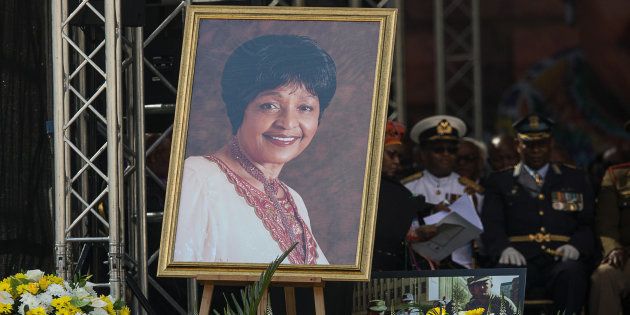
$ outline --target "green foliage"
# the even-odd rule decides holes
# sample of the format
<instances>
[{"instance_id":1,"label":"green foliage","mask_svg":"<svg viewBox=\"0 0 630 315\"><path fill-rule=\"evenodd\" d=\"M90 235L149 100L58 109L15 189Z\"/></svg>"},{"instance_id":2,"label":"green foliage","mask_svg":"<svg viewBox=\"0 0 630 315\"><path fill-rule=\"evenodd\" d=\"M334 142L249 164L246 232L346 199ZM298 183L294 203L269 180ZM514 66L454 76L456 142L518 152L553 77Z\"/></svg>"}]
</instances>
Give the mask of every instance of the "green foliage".
<instances>
[{"instance_id":1,"label":"green foliage","mask_svg":"<svg viewBox=\"0 0 630 315\"><path fill-rule=\"evenodd\" d=\"M240 291L240 302L233 293L231 296L231 303L228 298L224 296L227 304L223 311L223 315L256 315L257 309L266 291L270 284L273 275L282 262L296 246L298 243L296 242L281 255L272 262L262 273L258 281L251 285ZM218 311L214 310L213 311L215 315L222 315Z\"/></svg>"}]
</instances>

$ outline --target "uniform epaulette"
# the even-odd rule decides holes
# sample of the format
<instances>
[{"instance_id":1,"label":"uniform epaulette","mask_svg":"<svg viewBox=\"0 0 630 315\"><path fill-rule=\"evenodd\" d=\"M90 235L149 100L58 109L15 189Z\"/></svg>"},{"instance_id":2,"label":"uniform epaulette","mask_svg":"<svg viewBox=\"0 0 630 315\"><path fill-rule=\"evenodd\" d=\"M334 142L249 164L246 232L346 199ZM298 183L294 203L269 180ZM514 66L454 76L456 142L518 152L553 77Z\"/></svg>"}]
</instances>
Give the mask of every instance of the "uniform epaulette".
<instances>
[{"instance_id":1,"label":"uniform epaulette","mask_svg":"<svg viewBox=\"0 0 630 315\"><path fill-rule=\"evenodd\" d=\"M552 163L551 165L551 169L555 172L554 173L559 175L563 173L562 172L560 165L556 163ZM563 164L562 164L563 166L568 167L567 165Z\"/></svg>"},{"instance_id":2,"label":"uniform epaulette","mask_svg":"<svg viewBox=\"0 0 630 315\"><path fill-rule=\"evenodd\" d=\"M413 174L404 178L400 181L403 185L415 180L419 179L423 177L423 173L421 170L420 172Z\"/></svg>"},{"instance_id":3,"label":"uniform epaulette","mask_svg":"<svg viewBox=\"0 0 630 315\"><path fill-rule=\"evenodd\" d=\"M494 171L497 172L501 172L510 170L514 169L515 166L508 166L506 167L505 167L501 169Z\"/></svg>"},{"instance_id":4,"label":"uniform epaulette","mask_svg":"<svg viewBox=\"0 0 630 315\"><path fill-rule=\"evenodd\" d=\"M483 187L474 181L466 177L462 176L460 176L458 180L460 184L461 184L477 193L482 193L486 190Z\"/></svg>"},{"instance_id":5,"label":"uniform epaulette","mask_svg":"<svg viewBox=\"0 0 630 315\"><path fill-rule=\"evenodd\" d=\"M575 169L577 169L577 166L572 164L566 163L562 163L562 165L568 168Z\"/></svg>"}]
</instances>

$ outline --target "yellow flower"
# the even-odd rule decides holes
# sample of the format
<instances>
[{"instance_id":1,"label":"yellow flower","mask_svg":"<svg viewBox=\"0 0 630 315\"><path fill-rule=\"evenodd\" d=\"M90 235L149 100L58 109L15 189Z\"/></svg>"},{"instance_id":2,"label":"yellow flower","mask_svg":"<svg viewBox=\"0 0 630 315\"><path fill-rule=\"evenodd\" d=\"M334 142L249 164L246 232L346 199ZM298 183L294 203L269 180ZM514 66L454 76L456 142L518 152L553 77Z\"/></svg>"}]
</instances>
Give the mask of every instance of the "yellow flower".
<instances>
[{"instance_id":1,"label":"yellow flower","mask_svg":"<svg viewBox=\"0 0 630 315\"><path fill-rule=\"evenodd\" d=\"M42 277L38 282L39 287L44 291L46 290L50 283L45 277Z\"/></svg>"},{"instance_id":2,"label":"yellow flower","mask_svg":"<svg viewBox=\"0 0 630 315\"><path fill-rule=\"evenodd\" d=\"M484 313L485 309L483 308L476 308L478 309L469 310L464 313L466 315L482 315Z\"/></svg>"},{"instance_id":3,"label":"yellow flower","mask_svg":"<svg viewBox=\"0 0 630 315\"><path fill-rule=\"evenodd\" d=\"M45 279L50 283L48 284L52 283L56 284L63 285L63 279L54 275L50 274L43 277Z\"/></svg>"},{"instance_id":4,"label":"yellow flower","mask_svg":"<svg viewBox=\"0 0 630 315\"><path fill-rule=\"evenodd\" d=\"M27 279L26 275L23 273L16 273L13 277L17 279Z\"/></svg>"},{"instance_id":5,"label":"yellow flower","mask_svg":"<svg viewBox=\"0 0 630 315\"><path fill-rule=\"evenodd\" d=\"M28 284L26 290L31 293L31 294L36 295L39 289L39 284L40 283L32 282Z\"/></svg>"},{"instance_id":6,"label":"yellow flower","mask_svg":"<svg viewBox=\"0 0 630 315\"><path fill-rule=\"evenodd\" d=\"M0 283L0 291L2 291L9 292L10 294L11 287L7 280L6 279L1 282Z\"/></svg>"},{"instance_id":7,"label":"yellow flower","mask_svg":"<svg viewBox=\"0 0 630 315\"><path fill-rule=\"evenodd\" d=\"M119 315L130 315L131 313L129 307L125 306L119 311Z\"/></svg>"},{"instance_id":8,"label":"yellow flower","mask_svg":"<svg viewBox=\"0 0 630 315\"><path fill-rule=\"evenodd\" d=\"M446 313L446 312L444 308L436 307L434 308L433 308L428 311L427 311L426 315L445 315Z\"/></svg>"},{"instance_id":9,"label":"yellow flower","mask_svg":"<svg viewBox=\"0 0 630 315\"><path fill-rule=\"evenodd\" d=\"M21 284L16 287L16 293L18 294L13 296L20 296L26 291L28 291L28 285L26 284Z\"/></svg>"},{"instance_id":10,"label":"yellow flower","mask_svg":"<svg viewBox=\"0 0 630 315\"><path fill-rule=\"evenodd\" d=\"M4 304L0 303L0 314L11 314L13 307L11 304Z\"/></svg>"},{"instance_id":11,"label":"yellow flower","mask_svg":"<svg viewBox=\"0 0 630 315\"><path fill-rule=\"evenodd\" d=\"M70 303L71 297L67 296L61 296L63 297L56 298L52 300L51 305L53 307L57 310L60 311L63 309L70 307L71 305Z\"/></svg>"},{"instance_id":12,"label":"yellow flower","mask_svg":"<svg viewBox=\"0 0 630 315\"><path fill-rule=\"evenodd\" d=\"M29 309L26 313L26 315L46 315L46 312L44 308L40 306L41 307L32 308L34 309Z\"/></svg>"},{"instance_id":13,"label":"yellow flower","mask_svg":"<svg viewBox=\"0 0 630 315\"><path fill-rule=\"evenodd\" d=\"M113 303L112 302L107 296L101 295L99 297L102 301L106 302L107 305L102 308L110 315L116 315L116 313L113 307Z\"/></svg>"}]
</instances>

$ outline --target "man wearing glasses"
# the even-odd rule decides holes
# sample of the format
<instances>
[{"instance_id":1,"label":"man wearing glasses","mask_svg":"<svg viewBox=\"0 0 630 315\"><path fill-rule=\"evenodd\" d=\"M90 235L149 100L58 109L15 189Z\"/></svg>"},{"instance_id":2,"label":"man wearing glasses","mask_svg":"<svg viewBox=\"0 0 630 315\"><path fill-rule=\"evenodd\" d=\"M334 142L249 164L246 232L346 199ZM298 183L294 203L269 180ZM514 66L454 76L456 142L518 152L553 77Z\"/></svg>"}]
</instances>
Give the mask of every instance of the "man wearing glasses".
<instances>
[{"instance_id":1,"label":"man wearing glasses","mask_svg":"<svg viewBox=\"0 0 630 315\"><path fill-rule=\"evenodd\" d=\"M414 125L410 134L411 139L420 145L420 157L425 170L403 180L403 184L416 196L422 195L427 203L434 205L433 212L442 211L449 211L447 207L467 192L468 187L458 174L454 171L460 138L466 134L466 124L458 118L445 115L436 115L424 119ZM443 267L460 268L473 268L472 246L469 244L452 252L451 261L442 262ZM425 241L436 235L436 227L422 224L422 217L414 220L407 237L410 242Z\"/></svg>"}]
</instances>

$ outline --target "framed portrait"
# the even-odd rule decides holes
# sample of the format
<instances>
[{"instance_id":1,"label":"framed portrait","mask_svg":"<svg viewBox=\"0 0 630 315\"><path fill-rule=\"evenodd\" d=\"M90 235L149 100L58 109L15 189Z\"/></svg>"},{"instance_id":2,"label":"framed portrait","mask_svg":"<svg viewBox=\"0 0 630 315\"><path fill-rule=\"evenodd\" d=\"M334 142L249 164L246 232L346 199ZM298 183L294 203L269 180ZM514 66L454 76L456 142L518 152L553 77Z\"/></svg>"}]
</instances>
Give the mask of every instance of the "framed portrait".
<instances>
[{"instance_id":1,"label":"framed portrait","mask_svg":"<svg viewBox=\"0 0 630 315\"><path fill-rule=\"evenodd\" d=\"M326 280L365 280L369 278L383 143L391 70L396 13L394 9L192 6L187 10L167 190L158 275L188 277L223 275L255 275L292 245L298 243L275 274L282 276L316 277Z\"/></svg>"},{"instance_id":2,"label":"framed portrait","mask_svg":"<svg viewBox=\"0 0 630 315\"><path fill-rule=\"evenodd\" d=\"M441 309L447 314L463 314L467 312L476 310L481 314L501 314L520 315L524 312L526 268L500 268L498 269L469 269L395 272L378 272L374 274L370 282L363 282L355 284L353 295L353 315L367 314L369 309L383 311L387 314L443 314L439 311L432 311Z\"/></svg>"}]
</instances>

